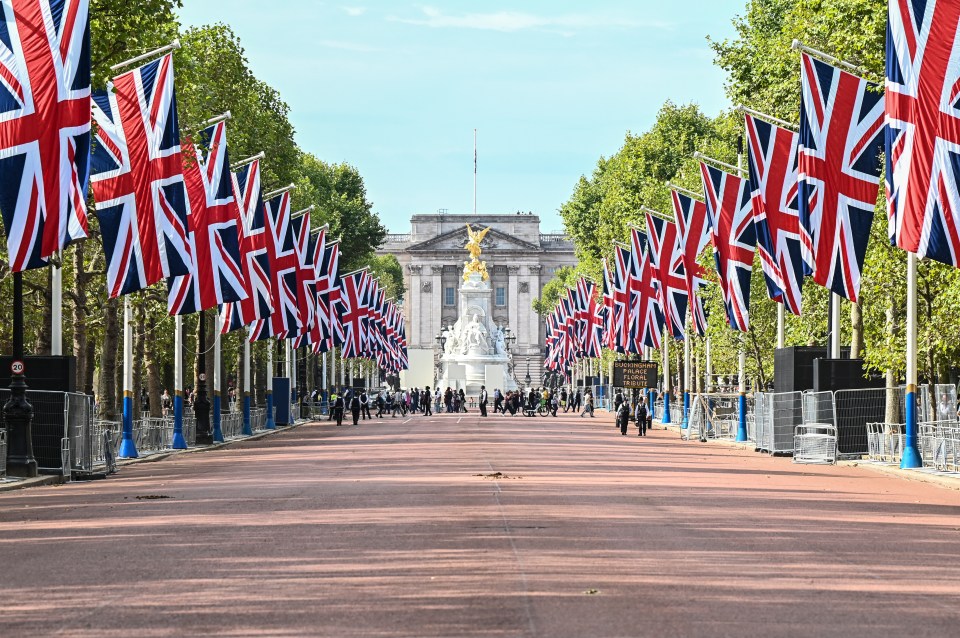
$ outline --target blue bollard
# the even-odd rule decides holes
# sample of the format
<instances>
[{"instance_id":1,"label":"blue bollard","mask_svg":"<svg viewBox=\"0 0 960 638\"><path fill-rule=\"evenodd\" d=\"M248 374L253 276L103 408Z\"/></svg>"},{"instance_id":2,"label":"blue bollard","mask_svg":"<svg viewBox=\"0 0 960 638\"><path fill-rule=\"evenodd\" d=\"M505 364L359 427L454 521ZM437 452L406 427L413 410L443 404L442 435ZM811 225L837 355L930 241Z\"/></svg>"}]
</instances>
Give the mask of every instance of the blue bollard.
<instances>
[{"instance_id":1,"label":"blue bollard","mask_svg":"<svg viewBox=\"0 0 960 638\"><path fill-rule=\"evenodd\" d=\"M172 446L173 449L187 449L188 447L183 434L183 397L180 391L176 391L173 402L174 410L174 428Z\"/></svg>"},{"instance_id":2,"label":"blue bollard","mask_svg":"<svg viewBox=\"0 0 960 638\"><path fill-rule=\"evenodd\" d=\"M922 458L919 451L917 443L918 426L916 408L916 386L911 385L907 387L905 401L905 434L904 447L900 467L902 469L913 469L922 467Z\"/></svg>"},{"instance_id":3,"label":"blue bollard","mask_svg":"<svg viewBox=\"0 0 960 638\"><path fill-rule=\"evenodd\" d=\"M739 415L738 422L737 435L735 441L740 442L744 442L748 441L746 422L746 397L745 393L740 393L738 401Z\"/></svg>"},{"instance_id":4,"label":"blue bollard","mask_svg":"<svg viewBox=\"0 0 960 638\"><path fill-rule=\"evenodd\" d=\"M138 454L133 436L133 398L130 393L125 391L124 393L122 411L122 438L118 458L138 458Z\"/></svg>"},{"instance_id":5,"label":"blue bollard","mask_svg":"<svg viewBox=\"0 0 960 638\"><path fill-rule=\"evenodd\" d=\"M270 430L276 430L276 425L274 419L272 393L268 391L266 394L266 416L265 429Z\"/></svg>"},{"instance_id":6,"label":"blue bollard","mask_svg":"<svg viewBox=\"0 0 960 638\"><path fill-rule=\"evenodd\" d=\"M224 442L224 439L221 427L221 398L219 392L214 391L214 394L212 407L213 439L214 442Z\"/></svg>"},{"instance_id":7,"label":"blue bollard","mask_svg":"<svg viewBox=\"0 0 960 638\"><path fill-rule=\"evenodd\" d=\"M670 392L665 392L663 400L663 416L661 422L665 425L671 423L670 404Z\"/></svg>"},{"instance_id":8,"label":"blue bollard","mask_svg":"<svg viewBox=\"0 0 960 638\"><path fill-rule=\"evenodd\" d=\"M251 401L248 393L244 393L243 400L243 427L242 431L243 435L248 436L253 434L251 423Z\"/></svg>"}]
</instances>

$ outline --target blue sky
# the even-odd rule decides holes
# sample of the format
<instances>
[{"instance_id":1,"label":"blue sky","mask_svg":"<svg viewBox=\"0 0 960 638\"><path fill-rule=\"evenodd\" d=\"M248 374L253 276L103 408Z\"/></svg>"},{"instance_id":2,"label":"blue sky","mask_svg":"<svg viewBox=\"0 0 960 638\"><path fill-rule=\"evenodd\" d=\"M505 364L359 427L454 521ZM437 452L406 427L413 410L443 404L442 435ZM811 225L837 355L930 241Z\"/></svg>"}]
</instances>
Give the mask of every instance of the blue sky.
<instances>
[{"instance_id":1,"label":"blue sky","mask_svg":"<svg viewBox=\"0 0 960 638\"><path fill-rule=\"evenodd\" d=\"M640 132L648 128L663 101L696 102L710 115L728 105L723 93L723 74L714 66L705 36L721 39L733 35L732 18L743 11L745 0L628 0L414 3L352 0L342 3L299 0L185 0L180 19L185 26L225 21L239 34L254 73L279 91L291 108L299 146L330 162L348 161L362 173L374 208L392 232L406 232L411 214L447 209L453 214L473 211L473 129L478 129L479 164L478 211L484 213L536 212L545 231L563 228L556 210L570 195L579 175L591 173L599 156L615 153L628 130Z\"/></svg>"}]
</instances>

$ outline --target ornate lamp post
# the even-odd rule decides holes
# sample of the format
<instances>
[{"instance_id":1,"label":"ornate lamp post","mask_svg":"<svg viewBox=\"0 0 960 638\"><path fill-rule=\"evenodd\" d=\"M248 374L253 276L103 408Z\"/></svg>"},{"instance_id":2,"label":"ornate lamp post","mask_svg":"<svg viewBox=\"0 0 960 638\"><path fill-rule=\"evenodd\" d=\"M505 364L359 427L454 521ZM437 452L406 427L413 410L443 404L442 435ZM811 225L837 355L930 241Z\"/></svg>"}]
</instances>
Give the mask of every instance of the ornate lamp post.
<instances>
[{"instance_id":1,"label":"ornate lamp post","mask_svg":"<svg viewBox=\"0 0 960 638\"><path fill-rule=\"evenodd\" d=\"M434 338L438 346L438 352L436 366L436 378L435 385L439 385L442 374L442 359L447 339L445 331L441 328L440 333Z\"/></svg>"},{"instance_id":2,"label":"ornate lamp post","mask_svg":"<svg viewBox=\"0 0 960 638\"><path fill-rule=\"evenodd\" d=\"M532 380L529 371L529 361L527 361L527 371L524 379L524 383L526 388L530 387L532 383Z\"/></svg>"},{"instance_id":3,"label":"ornate lamp post","mask_svg":"<svg viewBox=\"0 0 960 638\"><path fill-rule=\"evenodd\" d=\"M196 420L196 444L213 444L213 434L210 429L210 403L207 397L206 384L206 329L205 312L201 310L198 314L198 347L197 370L198 381L196 391L196 398L194 402L194 409Z\"/></svg>"},{"instance_id":4,"label":"ornate lamp post","mask_svg":"<svg viewBox=\"0 0 960 638\"><path fill-rule=\"evenodd\" d=\"M13 295L14 299L13 318L13 361L11 367L10 398L4 406L4 416L8 433L7 473L12 476L25 477L35 477L38 473L37 463L33 453L31 428L33 416L33 408L25 396L27 388L25 377L23 334L23 311L22 272L14 272L13 277Z\"/></svg>"}]
</instances>

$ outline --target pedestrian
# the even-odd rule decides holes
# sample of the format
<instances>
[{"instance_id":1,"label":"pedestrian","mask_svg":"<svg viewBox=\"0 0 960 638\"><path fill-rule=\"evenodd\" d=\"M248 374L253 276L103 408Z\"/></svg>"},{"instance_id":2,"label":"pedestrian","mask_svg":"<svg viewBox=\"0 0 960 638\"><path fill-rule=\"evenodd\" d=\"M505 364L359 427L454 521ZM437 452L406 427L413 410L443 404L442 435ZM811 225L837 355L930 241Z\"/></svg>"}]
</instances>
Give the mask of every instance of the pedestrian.
<instances>
[{"instance_id":1,"label":"pedestrian","mask_svg":"<svg viewBox=\"0 0 960 638\"><path fill-rule=\"evenodd\" d=\"M616 413L616 420L621 432L622 436L626 436L629 424L630 410L628 401L622 401Z\"/></svg>"},{"instance_id":2,"label":"pedestrian","mask_svg":"<svg viewBox=\"0 0 960 638\"><path fill-rule=\"evenodd\" d=\"M481 385L480 393L478 399L478 403L480 412L480 416L486 418L487 416L487 393L484 385Z\"/></svg>"},{"instance_id":3,"label":"pedestrian","mask_svg":"<svg viewBox=\"0 0 960 638\"><path fill-rule=\"evenodd\" d=\"M172 399L165 388L163 394L161 398L161 403L164 417L168 416L172 409Z\"/></svg>"},{"instance_id":4,"label":"pedestrian","mask_svg":"<svg viewBox=\"0 0 960 638\"><path fill-rule=\"evenodd\" d=\"M560 396L560 405L562 408L564 413L567 413L568 409L568 395L566 387L561 389Z\"/></svg>"},{"instance_id":5,"label":"pedestrian","mask_svg":"<svg viewBox=\"0 0 960 638\"><path fill-rule=\"evenodd\" d=\"M420 408L420 393L419 388L414 387L411 393L411 406L410 410L411 414L417 413Z\"/></svg>"},{"instance_id":6,"label":"pedestrian","mask_svg":"<svg viewBox=\"0 0 960 638\"><path fill-rule=\"evenodd\" d=\"M361 415L363 420L371 419L369 404L369 397L365 389L360 393Z\"/></svg>"},{"instance_id":7,"label":"pedestrian","mask_svg":"<svg viewBox=\"0 0 960 638\"><path fill-rule=\"evenodd\" d=\"M582 397L581 392L578 388L574 396L572 410L574 413L580 410L582 402Z\"/></svg>"},{"instance_id":8,"label":"pedestrian","mask_svg":"<svg viewBox=\"0 0 960 638\"><path fill-rule=\"evenodd\" d=\"M429 386L425 386L425 388L421 396L421 402L423 409L423 416L432 416L431 405L431 395Z\"/></svg>"},{"instance_id":9,"label":"pedestrian","mask_svg":"<svg viewBox=\"0 0 960 638\"><path fill-rule=\"evenodd\" d=\"M358 425L359 423L361 411L361 403L360 396L357 392L353 392L350 399L350 407L352 415L353 425Z\"/></svg>"},{"instance_id":10,"label":"pedestrian","mask_svg":"<svg viewBox=\"0 0 960 638\"><path fill-rule=\"evenodd\" d=\"M494 413L496 414L503 411L503 396L501 393L499 388L495 388L494 395Z\"/></svg>"},{"instance_id":11,"label":"pedestrian","mask_svg":"<svg viewBox=\"0 0 960 638\"><path fill-rule=\"evenodd\" d=\"M344 401L343 397L335 393L334 392L331 396L333 403L333 408L331 412L331 418L335 418L337 422L336 425L341 427L344 414Z\"/></svg>"},{"instance_id":12,"label":"pedestrian","mask_svg":"<svg viewBox=\"0 0 960 638\"><path fill-rule=\"evenodd\" d=\"M645 436L646 434L648 422L648 417L645 399L641 397L641 398L637 403L635 413L635 418L638 429L638 436Z\"/></svg>"},{"instance_id":13,"label":"pedestrian","mask_svg":"<svg viewBox=\"0 0 960 638\"><path fill-rule=\"evenodd\" d=\"M589 413L592 419L594 418L593 399L592 393L588 389L584 394L584 408L580 415L581 419L585 414ZM579 390L578 393L579 396Z\"/></svg>"},{"instance_id":14,"label":"pedestrian","mask_svg":"<svg viewBox=\"0 0 960 638\"><path fill-rule=\"evenodd\" d=\"M340 400L341 404L341 420L342 418L342 397L339 396L335 390L331 392L330 399L331 410L329 412L328 421L336 418L335 415L334 408L337 401Z\"/></svg>"},{"instance_id":15,"label":"pedestrian","mask_svg":"<svg viewBox=\"0 0 960 638\"><path fill-rule=\"evenodd\" d=\"M465 413L467 412L467 403L464 389L462 387L459 391L459 404L462 412Z\"/></svg>"},{"instance_id":16,"label":"pedestrian","mask_svg":"<svg viewBox=\"0 0 960 638\"><path fill-rule=\"evenodd\" d=\"M445 412L449 413L453 411L452 409L453 403L453 396L454 394L451 388L448 386L444 394L444 400Z\"/></svg>"}]
</instances>

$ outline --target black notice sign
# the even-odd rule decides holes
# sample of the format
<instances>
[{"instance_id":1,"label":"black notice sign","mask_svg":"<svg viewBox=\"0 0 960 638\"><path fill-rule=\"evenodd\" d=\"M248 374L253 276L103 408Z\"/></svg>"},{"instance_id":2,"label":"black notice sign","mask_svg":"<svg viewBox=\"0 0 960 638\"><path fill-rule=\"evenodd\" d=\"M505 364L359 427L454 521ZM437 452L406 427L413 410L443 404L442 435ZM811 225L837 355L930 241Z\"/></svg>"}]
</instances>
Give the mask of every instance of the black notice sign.
<instances>
[{"instance_id":1,"label":"black notice sign","mask_svg":"<svg viewBox=\"0 0 960 638\"><path fill-rule=\"evenodd\" d=\"M614 387L631 388L653 388L657 386L659 379L658 363L652 361L614 361L613 382Z\"/></svg>"}]
</instances>

